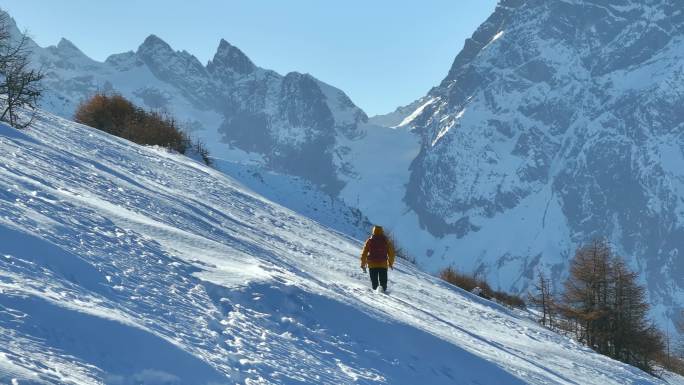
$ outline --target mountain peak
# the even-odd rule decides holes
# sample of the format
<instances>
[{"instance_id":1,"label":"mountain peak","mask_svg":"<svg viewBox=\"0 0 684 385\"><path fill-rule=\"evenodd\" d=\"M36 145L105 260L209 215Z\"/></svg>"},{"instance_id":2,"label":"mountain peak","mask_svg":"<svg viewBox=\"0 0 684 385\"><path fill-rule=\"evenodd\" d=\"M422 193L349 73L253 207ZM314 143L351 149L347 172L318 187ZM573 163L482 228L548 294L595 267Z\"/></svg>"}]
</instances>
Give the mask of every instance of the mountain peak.
<instances>
[{"instance_id":1,"label":"mountain peak","mask_svg":"<svg viewBox=\"0 0 684 385\"><path fill-rule=\"evenodd\" d=\"M209 64L210 69L225 68L232 70L234 72L242 74L247 74L253 72L256 67L250 59L238 48L228 43L225 39L221 39L216 53L213 59Z\"/></svg>"},{"instance_id":2,"label":"mountain peak","mask_svg":"<svg viewBox=\"0 0 684 385\"><path fill-rule=\"evenodd\" d=\"M221 50L226 48L233 47L230 43L223 38L221 38L219 44L218 50Z\"/></svg>"},{"instance_id":3,"label":"mountain peak","mask_svg":"<svg viewBox=\"0 0 684 385\"><path fill-rule=\"evenodd\" d=\"M4 10L0 8L0 18L4 23L4 27L5 31L9 34L11 40L16 43L24 37L24 32L19 28L17 23L15 19L8 13ZM37 46L35 42L28 36L28 43L32 49Z\"/></svg>"},{"instance_id":4,"label":"mountain peak","mask_svg":"<svg viewBox=\"0 0 684 385\"><path fill-rule=\"evenodd\" d=\"M527 283L521 284L523 275L512 274L505 278L498 271L519 271L531 278L538 267L557 274L567 274L566 259L557 259L558 254L572 256L577 245L605 236L640 268L653 303L668 305L652 314L664 326L674 324L682 303L684 284L674 271L682 264L671 257L683 249L684 217L675 198L653 209L652 203L665 196L682 197L674 181L682 178L682 167L673 166L673 158L657 155L675 149L679 161L684 140L670 135L682 120L682 94L681 55L683 44L681 2L674 0L605 0L529 1L501 0L495 11L475 32L458 55L445 80L427 95L436 100L421 110L411 124L421 137L421 151L412 164L405 200L418 216L419 223L438 239L452 233L459 239L444 249L466 247L478 256L476 268L466 264L461 268L483 270L503 286L524 292ZM498 250L486 239L497 239L499 230L492 220L520 230ZM650 170L661 170L658 187L647 180ZM550 203L545 209L526 211L532 201ZM531 245L543 238L555 240L553 248ZM659 285L665 280L676 283L665 292ZM531 211L543 214L531 220ZM458 186L445 182L458 179ZM555 211L553 220L545 213ZM534 265L527 265L535 254ZM528 226L536 220L540 226Z\"/></svg>"},{"instance_id":5,"label":"mountain peak","mask_svg":"<svg viewBox=\"0 0 684 385\"><path fill-rule=\"evenodd\" d=\"M145 51L157 51L155 50L174 52L170 45L163 40L154 34L150 34L138 48L138 52Z\"/></svg>"},{"instance_id":6,"label":"mountain peak","mask_svg":"<svg viewBox=\"0 0 684 385\"><path fill-rule=\"evenodd\" d=\"M0 8L0 19L4 19L5 25L5 26L10 34L10 35L14 35L15 33L20 32L20 31L14 18L8 13L4 10Z\"/></svg>"},{"instance_id":7,"label":"mountain peak","mask_svg":"<svg viewBox=\"0 0 684 385\"><path fill-rule=\"evenodd\" d=\"M83 54L81 50L69 40L65 38L61 38L57 45L57 48L61 51L78 54L82 55Z\"/></svg>"}]
</instances>

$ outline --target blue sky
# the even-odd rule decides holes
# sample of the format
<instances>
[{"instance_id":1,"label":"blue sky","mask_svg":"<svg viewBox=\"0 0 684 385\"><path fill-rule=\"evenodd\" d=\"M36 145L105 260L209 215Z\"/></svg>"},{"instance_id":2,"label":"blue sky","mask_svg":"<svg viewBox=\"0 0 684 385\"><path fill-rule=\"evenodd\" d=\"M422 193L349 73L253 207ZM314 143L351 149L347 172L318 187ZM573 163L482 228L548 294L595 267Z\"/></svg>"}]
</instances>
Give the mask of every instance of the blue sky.
<instances>
[{"instance_id":1,"label":"blue sky","mask_svg":"<svg viewBox=\"0 0 684 385\"><path fill-rule=\"evenodd\" d=\"M464 41L494 10L497 0L440 0L418 1L394 0L242 0L238 1L182 0L63 0L3 0L1 6L14 17L20 28L29 30L31 36L42 46L56 44L61 36L71 40L88 55L102 61L110 54L133 50L150 34L154 33L166 41L175 49L189 51L204 63L212 57L222 37L245 52L257 65L284 73L291 71L307 72L343 90L370 115L389 112L422 96L446 75L455 55L461 50Z\"/></svg>"}]
</instances>

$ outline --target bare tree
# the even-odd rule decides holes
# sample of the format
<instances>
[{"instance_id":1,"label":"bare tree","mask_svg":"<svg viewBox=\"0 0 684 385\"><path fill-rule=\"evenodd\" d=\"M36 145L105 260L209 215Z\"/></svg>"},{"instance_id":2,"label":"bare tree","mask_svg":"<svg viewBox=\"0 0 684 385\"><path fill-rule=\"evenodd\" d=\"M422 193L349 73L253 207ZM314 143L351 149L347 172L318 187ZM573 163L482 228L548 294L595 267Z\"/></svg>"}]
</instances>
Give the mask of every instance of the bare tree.
<instances>
[{"instance_id":1,"label":"bare tree","mask_svg":"<svg viewBox=\"0 0 684 385\"><path fill-rule=\"evenodd\" d=\"M16 128L25 128L32 122L42 90L40 83L44 76L41 71L31 67L27 33L22 34L16 42L12 42L12 38L9 31L7 14L2 13L0 17L0 100L3 109L0 115L0 121L4 121ZM27 119L22 120L18 110L23 107L32 110Z\"/></svg>"},{"instance_id":2,"label":"bare tree","mask_svg":"<svg viewBox=\"0 0 684 385\"><path fill-rule=\"evenodd\" d=\"M537 276L538 278L535 286L536 294L529 294L529 302L534 306L538 308L542 311L542 317L539 322L544 326L552 327L554 322L554 316L555 302L552 296L551 289L551 285L550 281L542 270L540 269Z\"/></svg>"}]
</instances>

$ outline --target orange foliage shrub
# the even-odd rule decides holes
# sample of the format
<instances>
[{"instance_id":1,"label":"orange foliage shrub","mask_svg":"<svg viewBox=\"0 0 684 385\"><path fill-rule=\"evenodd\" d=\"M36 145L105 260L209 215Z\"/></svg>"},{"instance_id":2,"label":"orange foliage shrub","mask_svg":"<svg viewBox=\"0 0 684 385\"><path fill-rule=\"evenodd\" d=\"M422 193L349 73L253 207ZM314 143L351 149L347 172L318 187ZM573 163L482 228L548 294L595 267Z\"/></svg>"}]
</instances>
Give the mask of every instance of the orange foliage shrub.
<instances>
[{"instance_id":1,"label":"orange foliage shrub","mask_svg":"<svg viewBox=\"0 0 684 385\"><path fill-rule=\"evenodd\" d=\"M184 154L191 144L189 137L177 127L176 121L172 117L156 112L149 112L136 106L131 102L120 95L108 95L99 93L80 104L74 116L75 121L140 144L147 145L156 145L172 149L180 153Z\"/></svg>"}]
</instances>

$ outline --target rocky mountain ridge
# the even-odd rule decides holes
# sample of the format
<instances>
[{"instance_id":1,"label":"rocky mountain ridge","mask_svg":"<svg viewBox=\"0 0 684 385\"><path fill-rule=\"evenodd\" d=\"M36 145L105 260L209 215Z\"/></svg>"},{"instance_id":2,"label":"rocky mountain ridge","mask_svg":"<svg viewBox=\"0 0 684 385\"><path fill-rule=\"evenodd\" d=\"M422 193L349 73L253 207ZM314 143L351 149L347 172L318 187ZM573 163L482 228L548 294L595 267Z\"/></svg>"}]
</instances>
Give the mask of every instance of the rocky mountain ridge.
<instances>
[{"instance_id":1,"label":"rocky mountain ridge","mask_svg":"<svg viewBox=\"0 0 684 385\"><path fill-rule=\"evenodd\" d=\"M684 250L684 130L684 13L678 1L577 1L501 0L494 14L468 39L445 79L427 95L429 103L410 123L421 136L421 151L411 166L411 174L405 201L417 214L421 224L437 237L454 237L451 247L468 249L472 260L456 263L495 279L504 289L525 290L536 269L546 269L561 279L575 247L596 237L607 237L643 276L658 317L678 319L684 302L684 261L679 253Z\"/></svg>"},{"instance_id":2,"label":"rocky mountain ridge","mask_svg":"<svg viewBox=\"0 0 684 385\"><path fill-rule=\"evenodd\" d=\"M43 102L45 108L69 119L80 102L96 92L117 92L147 108L171 112L183 122L187 129L208 143L213 154L221 159L229 148L259 153L264 164L271 169L311 180L329 194L336 195L344 184L338 176L340 167L337 154L346 150L338 145L340 136L351 140L364 135L359 126L367 121L367 116L340 90L322 82L308 74L293 72L284 75L256 66L241 50L222 39L213 58L205 65L187 51L177 51L156 35L151 35L134 51L112 55L103 62L92 60L65 38L58 45L42 48L30 40L29 44L36 62L45 72L46 97ZM11 28L14 35L19 35L19 30L14 23Z\"/></svg>"}]
</instances>

